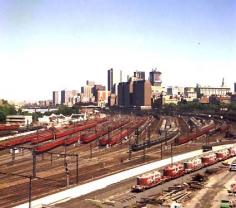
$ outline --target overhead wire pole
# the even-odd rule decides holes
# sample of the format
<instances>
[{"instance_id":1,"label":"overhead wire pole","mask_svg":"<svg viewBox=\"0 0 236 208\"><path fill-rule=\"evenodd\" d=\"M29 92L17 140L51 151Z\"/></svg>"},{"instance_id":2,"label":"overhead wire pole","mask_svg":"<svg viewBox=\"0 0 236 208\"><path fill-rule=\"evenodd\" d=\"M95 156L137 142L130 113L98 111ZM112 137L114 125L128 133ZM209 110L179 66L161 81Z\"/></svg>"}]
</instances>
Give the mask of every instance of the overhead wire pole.
<instances>
[{"instance_id":1,"label":"overhead wire pole","mask_svg":"<svg viewBox=\"0 0 236 208\"><path fill-rule=\"evenodd\" d=\"M64 165L66 174L67 182L67 187L69 184L69 172L67 160L66 157L68 156L77 158L76 159L76 182L78 185L79 179L79 154L70 154L60 153L48 152L48 153L53 155L54 154L58 156L64 156Z\"/></svg>"},{"instance_id":2,"label":"overhead wire pole","mask_svg":"<svg viewBox=\"0 0 236 208\"><path fill-rule=\"evenodd\" d=\"M32 176L30 176L29 179L29 200L28 198L29 202L29 208L31 208L32 194Z\"/></svg>"},{"instance_id":3,"label":"overhead wire pole","mask_svg":"<svg viewBox=\"0 0 236 208\"><path fill-rule=\"evenodd\" d=\"M79 181L79 154L76 154L76 182L78 185Z\"/></svg>"},{"instance_id":4,"label":"overhead wire pole","mask_svg":"<svg viewBox=\"0 0 236 208\"><path fill-rule=\"evenodd\" d=\"M33 162L32 167L32 177L35 178L36 176L36 153L34 149L32 151L32 164Z\"/></svg>"},{"instance_id":5,"label":"overhead wire pole","mask_svg":"<svg viewBox=\"0 0 236 208\"><path fill-rule=\"evenodd\" d=\"M173 164L173 143L171 143L171 164Z\"/></svg>"},{"instance_id":6,"label":"overhead wire pole","mask_svg":"<svg viewBox=\"0 0 236 208\"><path fill-rule=\"evenodd\" d=\"M0 172L0 174L5 175L16 176L25 178L29 179L28 194L28 198L29 208L31 208L32 196L32 176L27 176L19 174L9 173Z\"/></svg>"}]
</instances>

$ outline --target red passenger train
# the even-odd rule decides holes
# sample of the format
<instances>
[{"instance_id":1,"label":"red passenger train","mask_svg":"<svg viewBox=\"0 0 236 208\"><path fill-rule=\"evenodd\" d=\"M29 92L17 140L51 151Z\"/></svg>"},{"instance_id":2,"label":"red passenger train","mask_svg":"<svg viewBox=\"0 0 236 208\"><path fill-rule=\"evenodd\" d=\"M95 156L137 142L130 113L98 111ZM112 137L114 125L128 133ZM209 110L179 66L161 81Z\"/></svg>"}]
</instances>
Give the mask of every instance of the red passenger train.
<instances>
[{"instance_id":1,"label":"red passenger train","mask_svg":"<svg viewBox=\"0 0 236 208\"><path fill-rule=\"evenodd\" d=\"M4 141L0 143L0 150L4 150L5 149L14 147L18 145L21 145L26 143L31 142L31 144L36 144L50 140L54 138L54 134L50 131L48 130L44 130L46 131L40 131L37 135L37 133L30 134L28 135L22 136L12 139L8 141ZM95 127L98 124L96 123L101 123L107 121L107 119L105 118L100 118L102 119L98 119L91 121L85 122L83 125L79 124L69 129L61 131L55 133L55 139L61 138L66 136L71 135L78 132L86 129ZM47 144L44 145L48 145L48 142ZM51 144L52 146L54 145L52 144Z\"/></svg>"},{"instance_id":2,"label":"red passenger train","mask_svg":"<svg viewBox=\"0 0 236 208\"><path fill-rule=\"evenodd\" d=\"M208 133L217 126L213 123L208 124L210 125L206 125L204 126L198 130L190 133L186 135L182 135L177 138L176 139L176 144L179 145L186 143L195 139L203 135Z\"/></svg>"},{"instance_id":3,"label":"red passenger train","mask_svg":"<svg viewBox=\"0 0 236 208\"><path fill-rule=\"evenodd\" d=\"M145 123L146 119L141 119L140 121L136 122L133 126L126 128L120 132L117 133L110 138L103 138L99 140L99 144L102 146L106 146L107 145L111 146L119 143L126 137L132 134L135 130L136 129L141 126Z\"/></svg>"},{"instance_id":4,"label":"red passenger train","mask_svg":"<svg viewBox=\"0 0 236 208\"><path fill-rule=\"evenodd\" d=\"M17 130L20 126L17 124L0 124L0 131L4 131Z\"/></svg>"},{"instance_id":5,"label":"red passenger train","mask_svg":"<svg viewBox=\"0 0 236 208\"><path fill-rule=\"evenodd\" d=\"M82 142L85 143L89 143L95 140L100 137L105 135L108 134L108 131L113 131L129 123L129 121L127 120L123 121L122 122L107 128L106 130L101 130L96 132L96 133L89 135L84 135L81 139Z\"/></svg>"}]
</instances>

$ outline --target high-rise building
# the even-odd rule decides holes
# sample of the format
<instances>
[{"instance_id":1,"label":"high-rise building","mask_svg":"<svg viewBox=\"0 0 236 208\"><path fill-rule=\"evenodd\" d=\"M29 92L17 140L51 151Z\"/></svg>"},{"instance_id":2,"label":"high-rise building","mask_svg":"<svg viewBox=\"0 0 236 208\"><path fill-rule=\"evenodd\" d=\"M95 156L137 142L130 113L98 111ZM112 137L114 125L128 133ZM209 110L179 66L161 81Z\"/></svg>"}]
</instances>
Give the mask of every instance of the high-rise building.
<instances>
[{"instance_id":1,"label":"high-rise building","mask_svg":"<svg viewBox=\"0 0 236 208\"><path fill-rule=\"evenodd\" d=\"M152 95L151 89L151 85L150 81L146 80L139 80L134 82L133 83L133 105L136 106L151 106L151 93Z\"/></svg>"},{"instance_id":2,"label":"high-rise building","mask_svg":"<svg viewBox=\"0 0 236 208\"><path fill-rule=\"evenodd\" d=\"M53 106L55 106L59 104L59 92L57 91L53 91Z\"/></svg>"},{"instance_id":3,"label":"high-rise building","mask_svg":"<svg viewBox=\"0 0 236 208\"><path fill-rule=\"evenodd\" d=\"M159 71L156 70L158 69L153 69L149 74L149 79L151 83L152 86L161 86L162 83L161 76L162 73Z\"/></svg>"},{"instance_id":4,"label":"high-rise building","mask_svg":"<svg viewBox=\"0 0 236 208\"><path fill-rule=\"evenodd\" d=\"M108 84L107 88L109 92L110 90L112 93L116 93L116 88L114 86L116 83L116 87L121 81L122 83L122 71L120 70L115 70L112 68L108 70Z\"/></svg>"},{"instance_id":5,"label":"high-rise building","mask_svg":"<svg viewBox=\"0 0 236 208\"><path fill-rule=\"evenodd\" d=\"M63 90L61 92L61 104L66 105L68 105L70 101L70 97L72 97L72 95L71 91Z\"/></svg>"},{"instance_id":6,"label":"high-rise building","mask_svg":"<svg viewBox=\"0 0 236 208\"><path fill-rule=\"evenodd\" d=\"M138 80L139 79L145 80L145 71L138 71L134 72L134 78L135 76Z\"/></svg>"},{"instance_id":7,"label":"high-rise building","mask_svg":"<svg viewBox=\"0 0 236 208\"><path fill-rule=\"evenodd\" d=\"M234 93L236 93L236 81L234 84Z\"/></svg>"},{"instance_id":8,"label":"high-rise building","mask_svg":"<svg viewBox=\"0 0 236 208\"><path fill-rule=\"evenodd\" d=\"M98 98L98 91L106 91L106 87L102 85L94 85L94 87L92 89L93 96L95 96L95 100L97 103L99 99Z\"/></svg>"},{"instance_id":9,"label":"high-rise building","mask_svg":"<svg viewBox=\"0 0 236 208\"><path fill-rule=\"evenodd\" d=\"M82 87L81 86L81 91L82 101L85 102L89 102L93 96L93 95L92 91L93 87L94 86L86 85Z\"/></svg>"},{"instance_id":10,"label":"high-rise building","mask_svg":"<svg viewBox=\"0 0 236 208\"><path fill-rule=\"evenodd\" d=\"M108 70L108 91L111 91L113 86L113 68L112 68Z\"/></svg>"},{"instance_id":11,"label":"high-rise building","mask_svg":"<svg viewBox=\"0 0 236 208\"><path fill-rule=\"evenodd\" d=\"M93 86L96 84L94 83L96 82L87 80L86 83L86 85Z\"/></svg>"}]
</instances>

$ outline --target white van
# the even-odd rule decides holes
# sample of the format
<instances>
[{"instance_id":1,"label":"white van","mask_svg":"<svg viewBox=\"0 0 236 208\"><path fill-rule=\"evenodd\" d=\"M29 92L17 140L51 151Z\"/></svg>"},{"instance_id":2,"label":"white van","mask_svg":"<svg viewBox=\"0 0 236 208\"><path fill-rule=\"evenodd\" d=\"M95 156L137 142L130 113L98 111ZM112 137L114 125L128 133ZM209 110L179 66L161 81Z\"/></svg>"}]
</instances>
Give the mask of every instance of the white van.
<instances>
[{"instance_id":1,"label":"white van","mask_svg":"<svg viewBox=\"0 0 236 208\"><path fill-rule=\"evenodd\" d=\"M236 171L236 161L233 161L230 166L229 169L229 171Z\"/></svg>"}]
</instances>

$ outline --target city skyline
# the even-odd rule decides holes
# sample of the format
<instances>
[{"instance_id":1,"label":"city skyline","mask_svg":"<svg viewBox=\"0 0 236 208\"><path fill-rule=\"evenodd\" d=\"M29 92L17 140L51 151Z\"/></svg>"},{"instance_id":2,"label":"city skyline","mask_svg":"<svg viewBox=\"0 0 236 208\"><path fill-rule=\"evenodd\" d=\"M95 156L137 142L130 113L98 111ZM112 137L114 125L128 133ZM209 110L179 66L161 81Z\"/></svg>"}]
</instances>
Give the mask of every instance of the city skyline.
<instances>
[{"instance_id":1,"label":"city skyline","mask_svg":"<svg viewBox=\"0 0 236 208\"><path fill-rule=\"evenodd\" d=\"M115 70L121 70L125 73L131 75L137 70L148 72L155 67L162 72L162 78L164 86L195 86L197 82L202 85L220 86L222 80L224 76L226 85L233 89L236 64L236 30L235 26L236 18L236 2L232 0L216 1L205 0L195 1L176 1L172 0L164 1L134 1L130 2L120 1L106 1L102 0L98 2L92 1L39 1L35 2L5 1L0 1L0 67L1 71L0 98L12 100L37 100L51 98L52 90L78 89L85 84L86 80L92 80L99 84L107 85L107 70L111 68Z\"/></svg>"}]
</instances>

